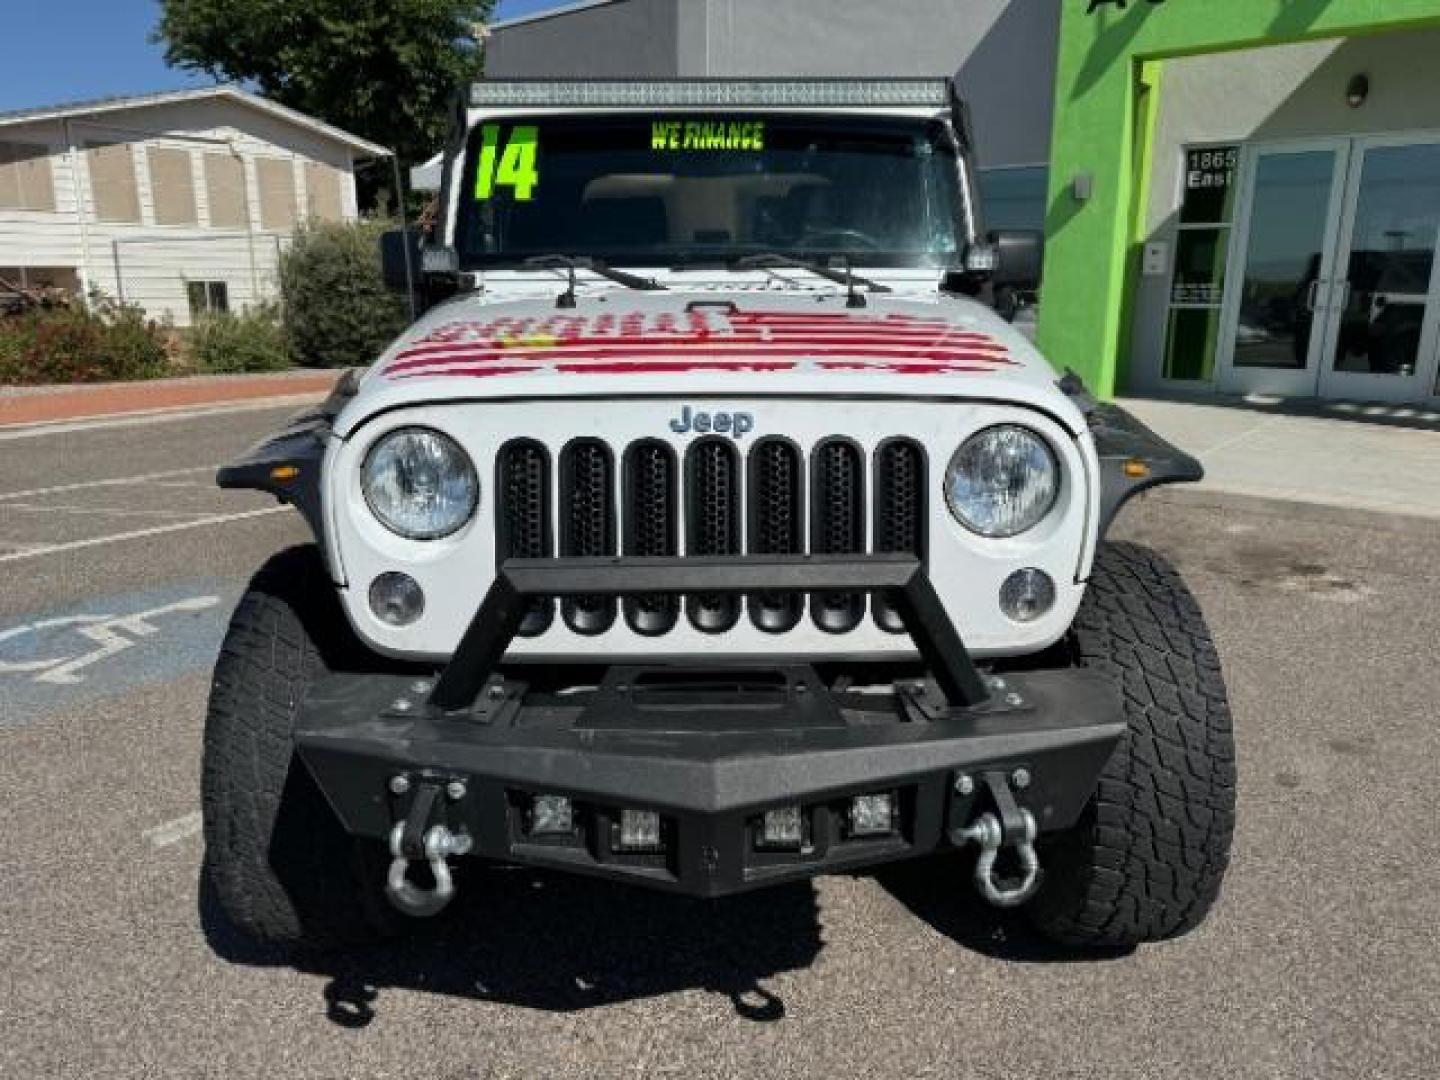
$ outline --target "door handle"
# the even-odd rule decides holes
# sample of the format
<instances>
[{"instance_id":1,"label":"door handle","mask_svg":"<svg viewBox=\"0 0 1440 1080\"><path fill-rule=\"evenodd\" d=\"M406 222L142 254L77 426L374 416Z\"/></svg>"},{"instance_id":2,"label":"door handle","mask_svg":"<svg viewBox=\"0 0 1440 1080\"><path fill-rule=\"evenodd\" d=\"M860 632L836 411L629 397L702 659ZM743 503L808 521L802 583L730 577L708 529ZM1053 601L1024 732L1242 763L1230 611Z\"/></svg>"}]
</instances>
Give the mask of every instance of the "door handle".
<instances>
[{"instance_id":1,"label":"door handle","mask_svg":"<svg viewBox=\"0 0 1440 1080\"><path fill-rule=\"evenodd\" d=\"M1310 313L1316 313L1319 288L1321 283L1318 279L1311 282L1308 288L1305 304L1306 310Z\"/></svg>"}]
</instances>

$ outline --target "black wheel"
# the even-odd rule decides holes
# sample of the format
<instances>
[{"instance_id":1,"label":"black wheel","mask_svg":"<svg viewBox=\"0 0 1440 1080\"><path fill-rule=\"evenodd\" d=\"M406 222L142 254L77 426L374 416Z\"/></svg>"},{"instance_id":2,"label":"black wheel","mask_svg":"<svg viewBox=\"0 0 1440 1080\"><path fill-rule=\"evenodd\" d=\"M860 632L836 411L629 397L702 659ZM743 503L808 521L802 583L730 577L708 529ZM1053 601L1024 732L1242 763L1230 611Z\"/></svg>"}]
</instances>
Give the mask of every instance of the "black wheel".
<instances>
[{"instance_id":1,"label":"black wheel","mask_svg":"<svg viewBox=\"0 0 1440 1080\"><path fill-rule=\"evenodd\" d=\"M1235 814L1236 771L1231 716L1218 657L1201 609L1173 567L1155 552L1133 544L1103 545L1084 601L1073 627L1071 643L1075 661L1110 675L1123 695L1128 731L1106 767L1097 791L1074 829L1047 839L1040 853L1047 877L1028 911L1036 927L1062 944L1115 949L1179 936L1200 925L1216 899L1228 864Z\"/></svg>"},{"instance_id":2,"label":"black wheel","mask_svg":"<svg viewBox=\"0 0 1440 1080\"><path fill-rule=\"evenodd\" d=\"M317 549L303 546L277 554L254 577L234 613L215 669L204 736L202 786L206 873L225 912L244 933L259 943L308 948L330 948L368 943L401 930L406 920L383 898L386 855L379 844L357 841L346 833L303 764L293 753L292 730L299 705L316 679L336 670L359 670L367 658L346 620Z\"/></svg>"}]
</instances>

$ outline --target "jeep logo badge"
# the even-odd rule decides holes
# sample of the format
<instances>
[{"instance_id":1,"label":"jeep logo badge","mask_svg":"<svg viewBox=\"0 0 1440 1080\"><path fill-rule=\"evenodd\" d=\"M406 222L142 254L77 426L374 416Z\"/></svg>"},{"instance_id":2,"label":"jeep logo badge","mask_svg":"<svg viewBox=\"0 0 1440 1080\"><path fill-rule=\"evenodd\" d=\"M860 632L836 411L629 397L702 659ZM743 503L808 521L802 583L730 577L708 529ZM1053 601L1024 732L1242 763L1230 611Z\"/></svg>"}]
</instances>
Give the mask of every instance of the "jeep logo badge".
<instances>
[{"instance_id":1,"label":"jeep logo badge","mask_svg":"<svg viewBox=\"0 0 1440 1080\"><path fill-rule=\"evenodd\" d=\"M696 412L688 405L683 407L680 416L670 420L669 426L676 434L701 433L730 434L739 440L755 429L754 415L747 412Z\"/></svg>"}]
</instances>

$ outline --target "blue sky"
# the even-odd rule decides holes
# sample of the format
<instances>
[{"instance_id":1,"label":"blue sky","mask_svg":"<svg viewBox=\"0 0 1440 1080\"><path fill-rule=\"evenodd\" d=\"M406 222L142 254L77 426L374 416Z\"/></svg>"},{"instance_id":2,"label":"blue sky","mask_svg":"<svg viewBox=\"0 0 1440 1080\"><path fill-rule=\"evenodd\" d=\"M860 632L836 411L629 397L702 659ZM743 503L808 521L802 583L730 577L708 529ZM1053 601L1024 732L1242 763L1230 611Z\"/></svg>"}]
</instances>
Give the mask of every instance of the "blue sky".
<instances>
[{"instance_id":1,"label":"blue sky","mask_svg":"<svg viewBox=\"0 0 1440 1080\"><path fill-rule=\"evenodd\" d=\"M205 84L208 80L166 68L161 47L149 43L148 37L158 18L158 4L151 0L1 0L3 25L0 29L0 111L91 98L156 91ZM500 0L496 18L508 18L560 5L564 0Z\"/></svg>"}]
</instances>

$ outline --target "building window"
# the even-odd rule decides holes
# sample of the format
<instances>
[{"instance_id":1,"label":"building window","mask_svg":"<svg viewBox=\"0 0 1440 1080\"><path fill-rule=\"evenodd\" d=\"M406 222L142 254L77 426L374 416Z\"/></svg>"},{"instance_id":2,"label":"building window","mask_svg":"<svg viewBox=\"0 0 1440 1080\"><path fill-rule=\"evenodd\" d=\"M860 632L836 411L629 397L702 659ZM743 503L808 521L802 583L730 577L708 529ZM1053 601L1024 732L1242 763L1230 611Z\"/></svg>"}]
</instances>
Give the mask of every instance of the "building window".
<instances>
[{"instance_id":1,"label":"building window","mask_svg":"<svg viewBox=\"0 0 1440 1080\"><path fill-rule=\"evenodd\" d=\"M1163 375L1168 380L1208 382L1212 379L1219 340L1226 271L1234 216L1239 148L1235 146L1188 147L1185 151L1184 190L1176 238L1167 323Z\"/></svg>"},{"instance_id":2,"label":"building window","mask_svg":"<svg viewBox=\"0 0 1440 1080\"><path fill-rule=\"evenodd\" d=\"M244 163L232 154L207 153L203 156L209 223L212 228L238 230L248 228L249 216Z\"/></svg>"},{"instance_id":3,"label":"building window","mask_svg":"<svg viewBox=\"0 0 1440 1080\"><path fill-rule=\"evenodd\" d=\"M228 312L228 287L224 281L189 281L186 286L191 320L196 321L206 316Z\"/></svg>"},{"instance_id":4,"label":"building window","mask_svg":"<svg viewBox=\"0 0 1440 1080\"><path fill-rule=\"evenodd\" d=\"M173 226L194 225L198 221L190 151L156 147L150 147L147 152L155 220L156 224Z\"/></svg>"},{"instance_id":5,"label":"building window","mask_svg":"<svg viewBox=\"0 0 1440 1080\"><path fill-rule=\"evenodd\" d=\"M344 216L343 210L342 183L344 174L334 167L316 162L308 162L305 167L305 179L309 216L328 221L341 221Z\"/></svg>"},{"instance_id":6,"label":"building window","mask_svg":"<svg viewBox=\"0 0 1440 1080\"><path fill-rule=\"evenodd\" d=\"M274 159L260 158L255 163L260 199L262 227L267 230L288 232L293 229L297 218L297 200L293 165L289 159Z\"/></svg>"},{"instance_id":7,"label":"building window","mask_svg":"<svg viewBox=\"0 0 1440 1080\"><path fill-rule=\"evenodd\" d=\"M137 223L141 221L140 208L132 148L129 143L89 144L86 151L95 220L119 223Z\"/></svg>"},{"instance_id":8,"label":"building window","mask_svg":"<svg viewBox=\"0 0 1440 1080\"><path fill-rule=\"evenodd\" d=\"M51 211L55 209L53 178L48 147L28 144L0 142L0 209Z\"/></svg>"},{"instance_id":9,"label":"building window","mask_svg":"<svg viewBox=\"0 0 1440 1080\"><path fill-rule=\"evenodd\" d=\"M1044 231L1047 205L1048 168L1043 166L1000 167L980 170L978 176L983 223L987 230L1019 230Z\"/></svg>"}]
</instances>

